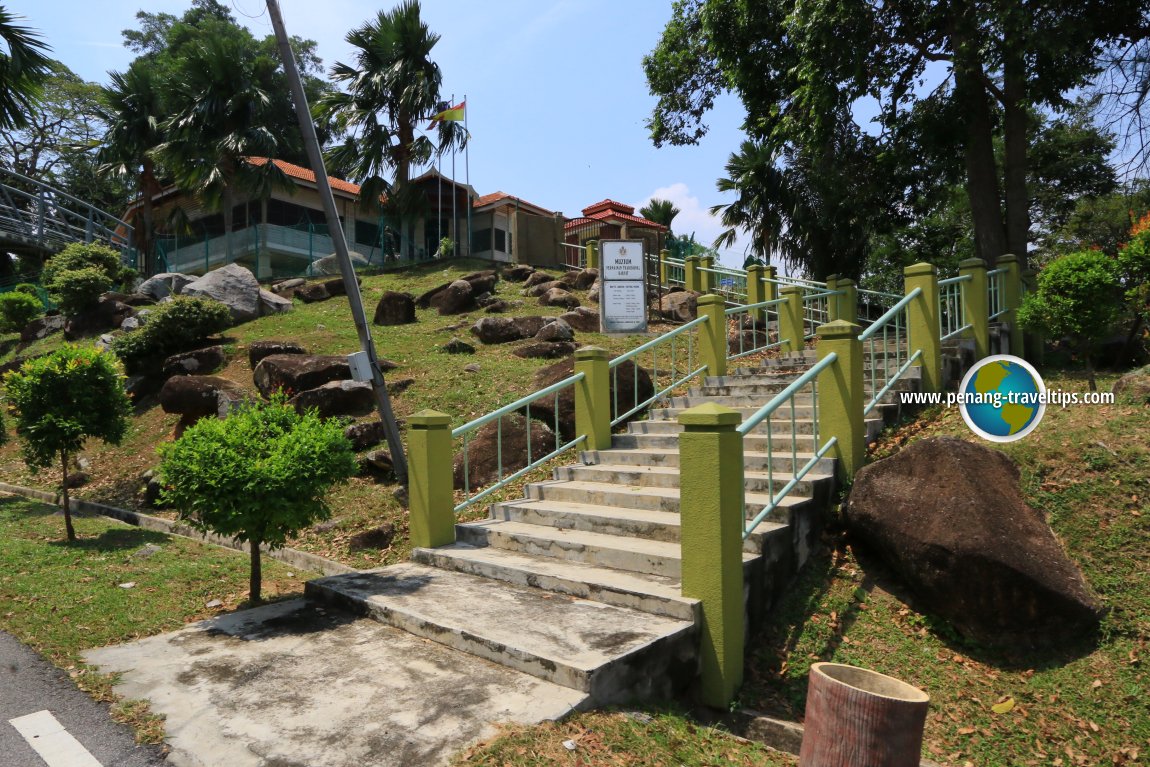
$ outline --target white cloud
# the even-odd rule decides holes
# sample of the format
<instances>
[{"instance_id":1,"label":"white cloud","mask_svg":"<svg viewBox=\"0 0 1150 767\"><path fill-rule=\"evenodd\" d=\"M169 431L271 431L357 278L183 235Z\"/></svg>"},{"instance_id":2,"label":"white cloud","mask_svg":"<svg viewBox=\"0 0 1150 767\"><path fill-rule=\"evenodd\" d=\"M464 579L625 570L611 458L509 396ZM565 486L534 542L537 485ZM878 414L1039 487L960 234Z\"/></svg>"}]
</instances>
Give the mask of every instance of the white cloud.
<instances>
[{"instance_id":1,"label":"white cloud","mask_svg":"<svg viewBox=\"0 0 1150 767\"><path fill-rule=\"evenodd\" d=\"M657 188L646 198L636 206L636 210L646 205L653 199L669 199L680 211L671 224L676 235L688 235L694 234L697 241L709 246L725 228L721 223L719 217L710 213L710 205L702 203L697 196L692 195L687 184L682 182L677 182L668 186ZM741 266L743 259L742 251L743 244L740 240L733 248L721 250L721 261L727 266Z\"/></svg>"}]
</instances>

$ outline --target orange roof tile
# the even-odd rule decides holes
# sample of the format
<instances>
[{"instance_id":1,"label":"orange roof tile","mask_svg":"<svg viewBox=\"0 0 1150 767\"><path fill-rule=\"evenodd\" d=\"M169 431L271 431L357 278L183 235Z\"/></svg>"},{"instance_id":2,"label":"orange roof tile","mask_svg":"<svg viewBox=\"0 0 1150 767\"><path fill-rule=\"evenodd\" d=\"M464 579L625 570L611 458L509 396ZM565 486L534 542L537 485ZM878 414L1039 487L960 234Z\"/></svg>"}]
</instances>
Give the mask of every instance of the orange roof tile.
<instances>
[{"instance_id":1,"label":"orange roof tile","mask_svg":"<svg viewBox=\"0 0 1150 767\"><path fill-rule=\"evenodd\" d=\"M634 207L610 199L606 199L582 209L583 215L590 216L594 213L604 210L612 209L624 214L630 215L634 215Z\"/></svg>"},{"instance_id":2,"label":"orange roof tile","mask_svg":"<svg viewBox=\"0 0 1150 767\"><path fill-rule=\"evenodd\" d=\"M316 184L316 175L312 170L277 159L273 161L276 166L289 177ZM360 193L360 187L355 184L329 176L328 180L331 188L357 197ZM261 166L269 162L267 157L249 157L247 161L253 165Z\"/></svg>"}]
</instances>

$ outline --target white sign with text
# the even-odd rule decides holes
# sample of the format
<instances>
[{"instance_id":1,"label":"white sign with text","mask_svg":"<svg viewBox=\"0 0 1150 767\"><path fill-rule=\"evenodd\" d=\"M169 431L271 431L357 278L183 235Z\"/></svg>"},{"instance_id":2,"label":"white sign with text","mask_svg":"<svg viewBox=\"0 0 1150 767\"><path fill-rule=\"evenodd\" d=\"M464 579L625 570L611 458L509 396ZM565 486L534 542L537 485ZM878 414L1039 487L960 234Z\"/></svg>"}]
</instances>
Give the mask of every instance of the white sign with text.
<instances>
[{"instance_id":1,"label":"white sign with text","mask_svg":"<svg viewBox=\"0 0 1150 767\"><path fill-rule=\"evenodd\" d=\"M647 329L647 314L644 253L644 243L640 240L604 240L599 243L600 259L600 301L601 331L607 333L645 333Z\"/></svg>"}]
</instances>

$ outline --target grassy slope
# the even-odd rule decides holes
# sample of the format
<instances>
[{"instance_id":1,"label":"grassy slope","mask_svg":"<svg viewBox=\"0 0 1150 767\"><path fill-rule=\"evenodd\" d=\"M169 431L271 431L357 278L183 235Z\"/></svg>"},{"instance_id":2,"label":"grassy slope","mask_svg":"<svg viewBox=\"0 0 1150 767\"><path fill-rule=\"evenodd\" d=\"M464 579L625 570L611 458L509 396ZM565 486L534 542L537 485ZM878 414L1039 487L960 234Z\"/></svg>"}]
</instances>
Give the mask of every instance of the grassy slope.
<instances>
[{"instance_id":1,"label":"grassy slope","mask_svg":"<svg viewBox=\"0 0 1150 767\"><path fill-rule=\"evenodd\" d=\"M413 384L391 399L398 418L428 407L451 414L457 426L534 390L534 372L553 361L520 359L510 353L517 344L483 346L467 330L484 312L442 318L433 310L419 310L417 324L371 329L378 353L402 366L386 375L389 382L412 378ZM304 533L291 545L359 567L375 567L401 560L408 555L406 512L391 496L395 486L358 478L334 490L331 499L335 522ZM346 298L340 297L317 304L296 303L290 314L262 318L230 329L223 340L231 356L227 367L218 374L253 391L247 344L262 339L293 340L315 354L347 354L360 348ZM178 416L165 414L151 397L140 404L128 434L120 447L91 442L84 454L91 459L91 483L77 492L79 497L138 509L139 475L157 464L154 446L170 438ZM450 265L434 264L408 270L363 278L364 303L370 316L384 290L399 290L417 294L488 265L482 262L457 262ZM10 482L49 489L55 483L52 474L31 475L20 460L18 446L15 441L0 450L0 476ZM500 281L495 292L504 299L523 303L505 316L560 315L564 310L539 305L537 299L519 296L520 286ZM26 356L50 351L64 343L58 334L16 352L16 336L0 337L0 364L18 353ZM635 336L610 337L595 333L577 333L578 343L603 346L615 353L626 351L648 339ZM456 334L478 348L475 355L450 355L437 350ZM464 367L477 363L479 372L465 372ZM657 326L651 330L662 333L667 327Z\"/></svg>"}]
</instances>

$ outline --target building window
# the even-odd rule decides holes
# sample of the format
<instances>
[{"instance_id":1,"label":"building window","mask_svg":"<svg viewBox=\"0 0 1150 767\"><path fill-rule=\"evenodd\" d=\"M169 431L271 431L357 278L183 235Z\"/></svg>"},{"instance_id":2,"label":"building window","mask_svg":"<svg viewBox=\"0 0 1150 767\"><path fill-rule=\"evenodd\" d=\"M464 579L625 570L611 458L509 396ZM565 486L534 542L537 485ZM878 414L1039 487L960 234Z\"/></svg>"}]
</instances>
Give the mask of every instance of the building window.
<instances>
[{"instance_id":1,"label":"building window","mask_svg":"<svg viewBox=\"0 0 1150 767\"><path fill-rule=\"evenodd\" d=\"M494 231L494 250L507 253L506 233L504 230L496 228Z\"/></svg>"},{"instance_id":2,"label":"building window","mask_svg":"<svg viewBox=\"0 0 1150 767\"><path fill-rule=\"evenodd\" d=\"M472 236L472 250L476 252L483 252L492 250L492 228L477 229Z\"/></svg>"}]
</instances>

